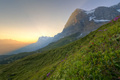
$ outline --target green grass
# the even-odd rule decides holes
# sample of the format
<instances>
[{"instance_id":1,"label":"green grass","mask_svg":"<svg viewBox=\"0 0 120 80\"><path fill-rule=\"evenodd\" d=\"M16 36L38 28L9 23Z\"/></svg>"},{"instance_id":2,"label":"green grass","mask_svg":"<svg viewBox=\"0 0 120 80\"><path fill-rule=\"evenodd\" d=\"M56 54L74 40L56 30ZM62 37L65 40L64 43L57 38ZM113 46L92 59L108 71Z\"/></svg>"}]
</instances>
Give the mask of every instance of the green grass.
<instances>
[{"instance_id":1,"label":"green grass","mask_svg":"<svg viewBox=\"0 0 120 80\"><path fill-rule=\"evenodd\" d=\"M116 21L112 21L112 22L102 26L98 29L97 30L92 32L83 38L78 40L59 48L54 49L41 53L31 55L24 58L16 61L10 64L4 65L4 67L0 67L0 80L118 80L116 79L120 78L120 19ZM46 75L50 72L49 76ZM98 31L98 30L102 30L103 31ZM103 30L107 29L106 30L106 31Z\"/></svg>"}]
</instances>

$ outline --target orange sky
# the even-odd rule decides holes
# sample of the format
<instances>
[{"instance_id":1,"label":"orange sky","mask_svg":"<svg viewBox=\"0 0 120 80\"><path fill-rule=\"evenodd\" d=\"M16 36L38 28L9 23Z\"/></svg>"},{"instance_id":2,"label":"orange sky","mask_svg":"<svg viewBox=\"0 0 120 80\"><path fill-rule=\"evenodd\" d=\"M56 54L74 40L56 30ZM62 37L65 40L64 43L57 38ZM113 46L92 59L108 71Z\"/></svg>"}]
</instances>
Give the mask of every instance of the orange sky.
<instances>
[{"instance_id":1,"label":"orange sky","mask_svg":"<svg viewBox=\"0 0 120 80\"><path fill-rule=\"evenodd\" d=\"M45 35L53 37L53 36L59 32L63 31L62 30L62 27L61 30L59 26L58 27L57 29L55 28L44 26L46 27L41 27L37 26L31 27L30 28L26 27L23 25L25 27L18 27L20 26L14 27L9 27L0 29L0 39L11 39L24 42L30 42L35 43L38 39L40 36L45 36ZM62 23L60 26L63 26Z\"/></svg>"},{"instance_id":2,"label":"orange sky","mask_svg":"<svg viewBox=\"0 0 120 80\"><path fill-rule=\"evenodd\" d=\"M27 43L21 42L14 40L9 39L5 39L1 40L0 38L0 55L5 54L14 50L21 48L30 44L32 43Z\"/></svg>"}]
</instances>

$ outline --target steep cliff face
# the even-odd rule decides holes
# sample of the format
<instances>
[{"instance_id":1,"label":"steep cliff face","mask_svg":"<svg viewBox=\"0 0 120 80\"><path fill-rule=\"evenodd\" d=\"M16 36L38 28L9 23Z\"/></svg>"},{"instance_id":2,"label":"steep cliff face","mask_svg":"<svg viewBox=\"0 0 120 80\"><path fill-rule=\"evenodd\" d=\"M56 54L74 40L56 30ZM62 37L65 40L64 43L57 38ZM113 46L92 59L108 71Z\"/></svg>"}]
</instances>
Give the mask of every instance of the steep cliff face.
<instances>
[{"instance_id":1,"label":"steep cliff face","mask_svg":"<svg viewBox=\"0 0 120 80\"><path fill-rule=\"evenodd\" d=\"M64 34L64 36L67 36L75 33L79 31L82 31L84 29L81 27L84 27L84 21L87 21L88 19L87 15L88 16L89 15L85 14L85 11L81 9L76 9L72 14L68 20L63 30L62 34Z\"/></svg>"},{"instance_id":2,"label":"steep cliff face","mask_svg":"<svg viewBox=\"0 0 120 80\"><path fill-rule=\"evenodd\" d=\"M95 9L90 11L86 11L81 9L77 9L72 13L65 26L62 33L65 37L66 36L73 34L77 32L81 32L82 35L85 35L94 30L98 28L102 25L108 22L114 18L115 16L120 15L120 13L117 9L110 7L99 7Z\"/></svg>"},{"instance_id":3,"label":"steep cliff face","mask_svg":"<svg viewBox=\"0 0 120 80\"><path fill-rule=\"evenodd\" d=\"M110 20L113 19L115 17L117 17L115 16L120 14L116 9L109 7L98 7L97 9L96 7L94 14L97 20L98 19Z\"/></svg>"},{"instance_id":4,"label":"steep cliff face","mask_svg":"<svg viewBox=\"0 0 120 80\"><path fill-rule=\"evenodd\" d=\"M77 21L76 16L80 13L84 11L81 9L76 9L72 14L68 20L65 26L65 28L66 28L72 25L77 23Z\"/></svg>"}]
</instances>

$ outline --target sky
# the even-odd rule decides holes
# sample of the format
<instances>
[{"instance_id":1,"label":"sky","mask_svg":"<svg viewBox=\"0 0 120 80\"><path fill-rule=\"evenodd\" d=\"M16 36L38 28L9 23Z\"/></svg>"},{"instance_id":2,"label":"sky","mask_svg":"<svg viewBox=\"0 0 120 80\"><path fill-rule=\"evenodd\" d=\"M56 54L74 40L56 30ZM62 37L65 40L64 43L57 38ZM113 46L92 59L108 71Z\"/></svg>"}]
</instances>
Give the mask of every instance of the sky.
<instances>
[{"instance_id":1,"label":"sky","mask_svg":"<svg viewBox=\"0 0 120 80\"><path fill-rule=\"evenodd\" d=\"M26 46L30 44L30 43L19 42L19 41L8 39L3 39L1 40L0 38L0 55L3 55L9 53L13 51L21 48Z\"/></svg>"},{"instance_id":2,"label":"sky","mask_svg":"<svg viewBox=\"0 0 120 80\"><path fill-rule=\"evenodd\" d=\"M24 42L28 42L35 43L38 39L39 37L44 36L48 36L52 37L58 33L62 32L63 29L66 23L73 11L77 8L83 9L86 10L90 10L95 8L99 6L106 6L108 7L112 5L118 4L120 1L120 0L0 0L0 39L11 39Z\"/></svg>"}]
</instances>

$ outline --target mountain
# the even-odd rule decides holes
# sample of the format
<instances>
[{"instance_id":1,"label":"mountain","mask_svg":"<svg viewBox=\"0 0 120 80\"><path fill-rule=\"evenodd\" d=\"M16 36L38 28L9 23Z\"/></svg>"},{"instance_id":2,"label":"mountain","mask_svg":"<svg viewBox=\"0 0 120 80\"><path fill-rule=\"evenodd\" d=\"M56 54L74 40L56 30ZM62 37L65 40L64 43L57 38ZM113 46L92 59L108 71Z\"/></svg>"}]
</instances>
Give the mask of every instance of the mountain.
<instances>
[{"instance_id":1,"label":"mountain","mask_svg":"<svg viewBox=\"0 0 120 80\"><path fill-rule=\"evenodd\" d=\"M0 55L6 54L10 52L25 46L29 45L31 43L27 43L14 40L10 39L0 39Z\"/></svg>"},{"instance_id":2,"label":"mountain","mask_svg":"<svg viewBox=\"0 0 120 80\"><path fill-rule=\"evenodd\" d=\"M87 11L80 9L76 9L72 14L68 20L63 30L62 34L66 35L67 36L74 33L79 32L81 32L83 36L84 35L85 35L94 30L98 28L102 25L108 22L114 18L115 16L120 15L120 11L119 13L116 9L109 7L98 7L98 8L88 11Z\"/></svg>"},{"instance_id":3,"label":"mountain","mask_svg":"<svg viewBox=\"0 0 120 80\"><path fill-rule=\"evenodd\" d=\"M53 42L46 46L42 48L37 50L36 52L39 53L53 49L66 45L79 39L83 37L83 35L82 37L78 31L77 33L70 35L66 37L62 38L55 42Z\"/></svg>"},{"instance_id":4,"label":"mountain","mask_svg":"<svg viewBox=\"0 0 120 80\"><path fill-rule=\"evenodd\" d=\"M120 53L120 16L118 16L113 19L113 20L97 29L97 30L90 32L89 34L82 38L78 40L64 46L54 49L41 53L34 54L26 57L22 59L16 61L7 65L1 65L0 68L0 80L96 80L94 79L103 80L119 80L120 78Z\"/></svg>"},{"instance_id":5,"label":"mountain","mask_svg":"<svg viewBox=\"0 0 120 80\"><path fill-rule=\"evenodd\" d=\"M17 54L9 55L3 56L5 55L0 55L1 60L0 58L0 64L8 64L13 62L19 59L23 58L32 54L45 52L46 51L60 47L70 43L80 38L82 38L82 35L81 37L80 33L77 33L73 34L69 36L63 38L55 42L53 42L46 46L42 48L35 51L29 52L25 52Z\"/></svg>"},{"instance_id":6,"label":"mountain","mask_svg":"<svg viewBox=\"0 0 120 80\"><path fill-rule=\"evenodd\" d=\"M119 3L116 5L111 6L111 7L116 9L116 10L120 12L120 3Z\"/></svg>"},{"instance_id":7,"label":"mountain","mask_svg":"<svg viewBox=\"0 0 120 80\"><path fill-rule=\"evenodd\" d=\"M81 36L85 36L91 32L91 31L95 30L106 23L113 19L115 16L120 15L119 6L120 4L115 5L110 7L99 7L89 11L84 10L80 9L77 9L73 12L65 25L65 26L62 32L60 33L59 33L53 37L40 37L36 43L32 44L17 50L10 53L8 54L15 54L23 52L27 52L34 51L38 49L42 48L48 45L49 43L57 41L60 39L65 37L76 33L79 32Z\"/></svg>"},{"instance_id":8,"label":"mountain","mask_svg":"<svg viewBox=\"0 0 120 80\"><path fill-rule=\"evenodd\" d=\"M52 42L53 37L52 39L52 37L42 36L43 37L39 37L38 41L35 43L29 45L21 48L17 50L13 51L9 53L8 54L8 55L21 53L24 52L29 52L34 51L38 49L42 48L46 46L51 42Z\"/></svg>"}]
</instances>

